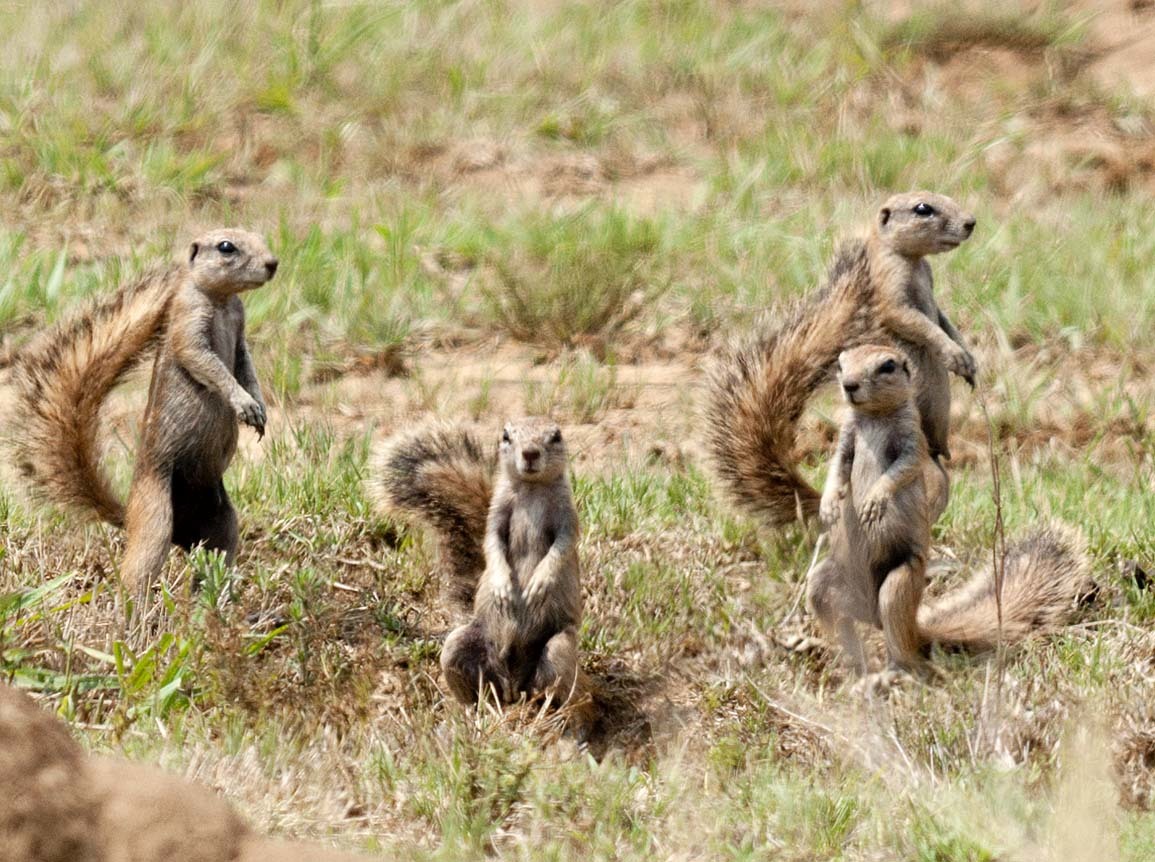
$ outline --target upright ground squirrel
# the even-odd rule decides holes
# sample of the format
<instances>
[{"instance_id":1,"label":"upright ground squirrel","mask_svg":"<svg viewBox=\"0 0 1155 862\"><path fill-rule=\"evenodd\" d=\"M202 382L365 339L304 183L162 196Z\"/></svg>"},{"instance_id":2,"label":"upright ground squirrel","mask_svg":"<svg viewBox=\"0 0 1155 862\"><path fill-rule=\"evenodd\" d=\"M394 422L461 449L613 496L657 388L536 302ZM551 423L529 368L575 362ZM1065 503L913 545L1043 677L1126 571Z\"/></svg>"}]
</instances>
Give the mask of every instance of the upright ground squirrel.
<instances>
[{"instance_id":1,"label":"upright ground squirrel","mask_svg":"<svg viewBox=\"0 0 1155 862\"><path fill-rule=\"evenodd\" d=\"M193 242L186 265L150 274L91 305L37 337L16 359L14 373L17 395L13 438L19 469L42 495L55 503L87 509L109 523L127 528L127 549L120 573L125 585L136 590L145 589L159 572L172 542L187 550L199 544L224 552L231 563L238 546L237 518L221 479L236 449L238 420L264 433L266 410L244 337L244 310L239 295L272 279L279 264L260 237L241 229L212 231ZM100 409L108 394L154 345L158 348L127 507L120 502L99 466L97 435Z\"/></svg>"},{"instance_id":2,"label":"upright ground squirrel","mask_svg":"<svg viewBox=\"0 0 1155 862\"><path fill-rule=\"evenodd\" d=\"M924 587L932 510L926 487L928 451L915 406L911 368L905 354L889 347L863 346L843 353L839 359L839 379L848 407L822 497L819 515L830 536L830 554L812 571L808 584L808 603L827 633L837 637L856 671L864 674L867 662L854 624L861 621L883 629L892 669L917 670L923 669L929 644L974 650L991 648L1000 638L1010 644L1034 631L1062 625L1078 598L1090 591L1089 564L1081 541L1074 532L1058 527L1041 530L1010 548L1005 558L1000 623L993 571L986 571L932 605L920 606Z\"/></svg>"},{"instance_id":3,"label":"upright ground squirrel","mask_svg":"<svg viewBox=\"0 0 1155 862\"><path fill-rule=\"evenodd\" d=\"M473 617L448 635L440 661L451 692L464 703L475 702L482 686L492 686L502 700L509 703L520 696L551 692L563 703L574 690L578 674L577 630L580 624L582 603L577 549L578 521L566 472L566 449L559 426L546 419L526 419L506 424L496 459L467 431L435 425L388 440L374 460L371 492L388 511L429 521L439 536L448 595L455 607L472 602ZM483 524L478 516L487 510Z\"/></svg>"}]
</instances>

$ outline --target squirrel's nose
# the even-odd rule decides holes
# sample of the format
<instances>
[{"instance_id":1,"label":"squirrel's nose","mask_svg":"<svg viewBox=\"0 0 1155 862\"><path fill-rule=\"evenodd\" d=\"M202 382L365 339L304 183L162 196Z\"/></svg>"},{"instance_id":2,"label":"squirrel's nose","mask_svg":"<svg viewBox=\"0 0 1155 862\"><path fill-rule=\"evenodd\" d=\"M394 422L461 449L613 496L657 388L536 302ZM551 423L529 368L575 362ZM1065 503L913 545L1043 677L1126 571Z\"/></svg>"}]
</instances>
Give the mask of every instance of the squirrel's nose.
<instances>
[{"instance_id":1,"label":"squirrel's nose","mask_svg":"<svg viewBox=\"0 0 1155 862\"><path fill-rule=\"evenodd\" d=\"M849 381L843 383L843 390L848 394L852 394L859 389L861 384L857 382Z\"/></svg>"},{"instance_id":2,"label":"squirrel's nose","mask_svg":"<svg viewBox=\"0 0 1155 862\"><path fill-rule=\"evenodd\" d=\"M963 226L965 231L968 236L972 233L976 225L976 220L974 217L970 217L963 222Z\"/></svg>"},{"instance_id":3,"label":"squirrel's nose","mask_svg":"<svg viewBox=\"0 0 1155 862\"><path fill-rule=\"evenodd\" d=\"M537 450L527 449L522 451L522 455L527 464L532 464L537 461L541 453Z\"/></svg>"},{"instance_id":4,"label":"squirrel's nose","mask_svg":"<svg viewBox=\"0 0 1155 862\"><path fill-rule=\"evenodd\" d=\"M274 277L279 265L279 261L275 258L265 262L265 268L270 278Z\"/></svg>"}]
</instances>

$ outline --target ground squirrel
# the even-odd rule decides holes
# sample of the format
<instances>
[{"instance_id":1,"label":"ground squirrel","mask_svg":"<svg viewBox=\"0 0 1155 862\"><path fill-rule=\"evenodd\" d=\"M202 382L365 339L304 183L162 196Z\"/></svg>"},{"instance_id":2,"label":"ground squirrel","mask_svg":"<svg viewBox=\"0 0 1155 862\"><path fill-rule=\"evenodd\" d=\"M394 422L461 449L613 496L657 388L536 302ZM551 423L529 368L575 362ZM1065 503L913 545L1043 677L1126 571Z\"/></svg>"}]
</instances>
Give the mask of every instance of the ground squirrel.
<instances>
[{"instance_id":1,"label":"ground squirrel","mask_svg":"<svg viewBox=\"0 0 1155 862\"><path fill-rule=\"evenodd\" d=\"M524 419L506 424L495 460L468 431L440 426L403 434L388 441L375 459L372 493L388 510L427 520L438 533L450 597L458 605L471 598L474 617L448 634L440 661L452 694L464 703L476 702L480 687L492 685L503 702L512 702L522 695L552 692L557 701L565 702L575 688L578 670L577 633L581 617L581 592L577 551L578 521L566 472L566 449L559 426L546 419ZM488 511L483 524L478 515Z\"/></svg>"},{"instance_id":2,"label":"ground squirrel","mask_svg":"<svg viewBox=\"0 0 1155 862\"><path fill-rule=\"evenodd\" d=\"M985 572L934 604L920 608L930 539L931 506L926 487L928 452L914 400L915 390L908 358L897 349L870 345L852 349L839 356L839 380L850 414L843 424L820 504L820 519L830 532L830 554L809 574L808 603L827 634L837 637L856 671L864 674L867 662L854 623L866 622L883 630L892 669L923 670L929 644L973 650L991 648L1001 636L993 573ZM1007 551L1002 596L1001 639L1012 643L1037 630L1060 625L1079 597L1090 591L1088 564L1080 539L1072 532L1056 527L1039 531Z\"/></svg>"},{"instance_id":3,"label":"ground squirrel","mask_svg":"<svg viewBox=\"0 0 1155 862\"><path fill-rule=\"evenodd\" d=\"M925 256L954 249L971 235L976 219L947 197L925 191L894 195L881 207L867 239L846 243L837 253L824 287L797 306L783 323L730 354L711 369L707 440L717 474L733 502L777 526L818 514L819 494L799 475L793 451L797 424L812 394L829 379L841 351L861 344L894 342L908 354L918 383L917 401L922 427L938 470L933 494L938 512L945 508L948 483L939 456L949 458L950 371L973 383L977 367L961 336L934 300L932 274Z\"/></svg>"},{"instance_id":4,"label":"ground squirrel","mask_svg":"<svg viewBox=\"0 0 1155 862\"><path fill-rule=\"evenodd\" d=\"M128 588L146 589L163 565L170 543L188 549L201 543L234 559L238 542L236 515L221 480L237 446L237 419L263 434L267 412L244 338L244 309L238 294L269 282L279 265L260 236L241 230L223 229L205 234L192 244L186 265L150 274L87 307L39 336L17 356L13 371L17 395L13 429L18 468L40 494L55 503L89 510L108 523L127 528L127 548L120 575ZM100 468L97 438L100 409L108 393L153 347L158 347L127 506L120 502Z\"/></svg>"}]
</instances>

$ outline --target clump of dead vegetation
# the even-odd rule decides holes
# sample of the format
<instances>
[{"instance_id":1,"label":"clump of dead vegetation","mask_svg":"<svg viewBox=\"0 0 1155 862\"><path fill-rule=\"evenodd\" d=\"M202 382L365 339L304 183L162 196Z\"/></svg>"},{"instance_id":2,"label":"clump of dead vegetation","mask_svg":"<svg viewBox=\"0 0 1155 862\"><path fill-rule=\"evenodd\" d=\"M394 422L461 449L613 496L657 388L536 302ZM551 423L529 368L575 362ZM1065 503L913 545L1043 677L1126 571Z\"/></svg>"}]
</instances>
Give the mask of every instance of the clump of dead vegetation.
<instances>
[{"instance_id":1,"label":"clump of dead vegetation","mask_svg":"<svg viewBox=\"0 0 1155 862\"><path fill-rule=\"evenodd\" d=\"M556 347L593 346L603 352L669 288L671 278L659 227L648 220L635 218L620 210L601 211L588 208L550 220L527 225L523 233L500 245L501 251L488 253L486 261L494 277L482 287L487 309L497 325L519 340Z\"/></svg>"},{"instance_id":2,"label":"clump of dead vegetation","mask_svg":"<svg viewBox=\"0 0 1155 862\"><path fill-rule=\"evenodd\" d=\"M1014 52L1029 61L1047 58L1061 65L1065 75L1073 75L1094 57L1094 52L1080 37L1080 28L1064 17L1042 11L1027 16L1020 10L1006 10L984 7L976 9L960 8L958 4L941 4L919 9L887 29L882 39L882 45L887 51L905 50L941 63L962 52L977 49L1000 49Z\"/></svg>"}]
</instances>

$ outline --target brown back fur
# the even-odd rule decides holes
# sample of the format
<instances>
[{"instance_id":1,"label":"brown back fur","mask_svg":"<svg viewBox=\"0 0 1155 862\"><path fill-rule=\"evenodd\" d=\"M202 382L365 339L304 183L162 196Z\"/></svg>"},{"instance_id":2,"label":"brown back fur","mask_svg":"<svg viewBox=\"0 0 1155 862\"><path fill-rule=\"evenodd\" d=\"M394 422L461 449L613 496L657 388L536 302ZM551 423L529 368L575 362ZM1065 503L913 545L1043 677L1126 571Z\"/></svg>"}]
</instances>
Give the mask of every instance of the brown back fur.
<instances>
[{"instance_id":1,"label":"brown back fur","mask_svg":"<svg viewBox=\"0 0 1155 862\"><path fill-rule=\"evenodd\" d=\"M106 757L87 757L62 722L41 709L25 694L0 684L0 787L4 791L0 811L0 862L212 862L353 862L369 858L340 852L314 845L275 841L254 834L225 800L209 789L149 766Z\"/></svg>"},{"instance_id":2,"label":"brown back fur","mask_svg":"<svg viewBox=\"0 0 1155 862\"><path fill-rule=\"evenodd\" d=\"M100 826L109 862L160 862L176 858L185 862L222 862L235 858L248 828L227 802L210 790L150 767L110 758L94 757L89 760L87 770L92 779L94 798L100 800Z\"/></svg>"}]
</instances>

